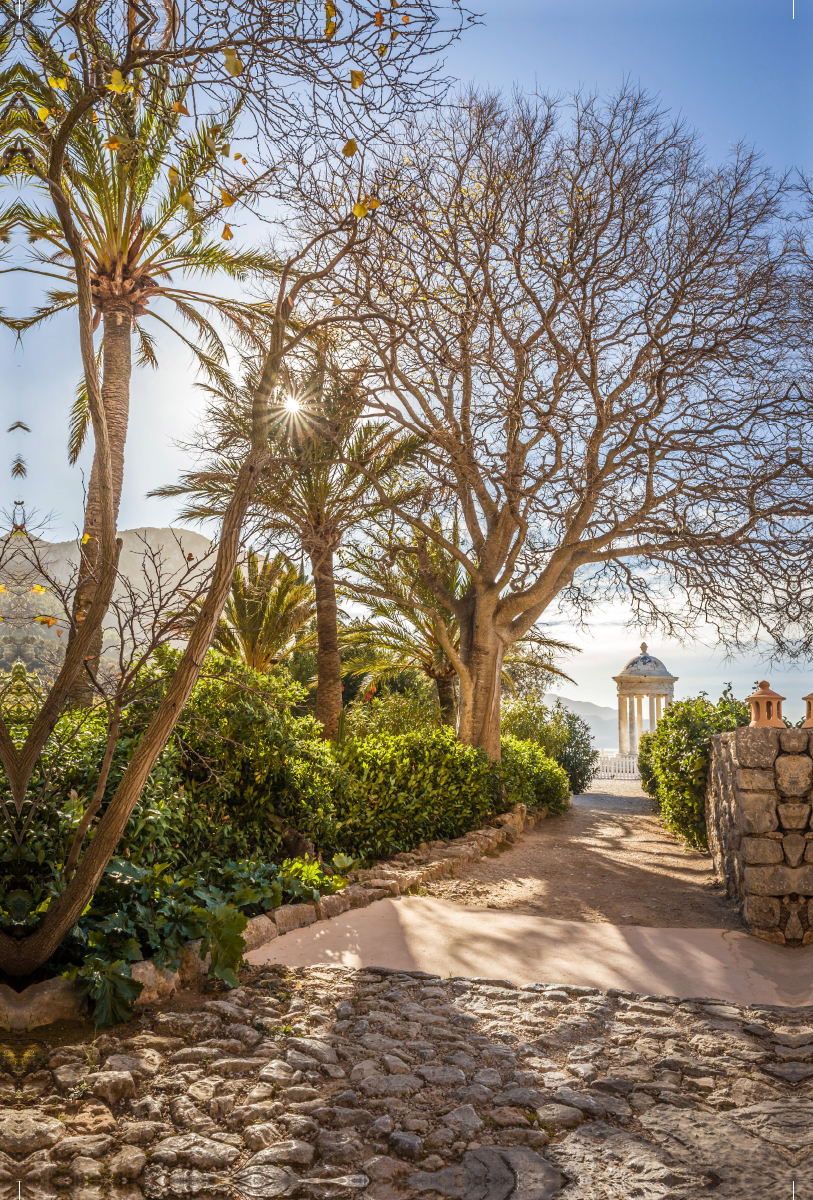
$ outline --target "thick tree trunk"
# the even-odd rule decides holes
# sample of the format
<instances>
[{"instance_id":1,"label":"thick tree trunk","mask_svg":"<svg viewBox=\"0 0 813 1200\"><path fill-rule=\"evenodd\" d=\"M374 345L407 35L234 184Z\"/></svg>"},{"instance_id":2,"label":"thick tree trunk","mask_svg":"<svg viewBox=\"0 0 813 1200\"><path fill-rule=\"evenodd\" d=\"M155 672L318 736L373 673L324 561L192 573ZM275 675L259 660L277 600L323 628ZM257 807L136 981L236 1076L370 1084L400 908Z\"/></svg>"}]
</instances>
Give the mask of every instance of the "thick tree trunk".
<instances>
[{"instance_id":1,"label":"thick tree trunk","mask_svg":"<svg viewBox=\"0 0 813 1200\"><path fill-rule=\"evenodd\" d=\"M461 641L460 656L468 676L466 680L461 679L458 724L458 736L463 744L482 748L493 760L498 761L501 753L500 718L501 681L505 644L494 622L494 601L489 597L472 596L469 611L460 620Z\"/></svg>"},{"instance_id":2,"label":"thick tree trunk","mask_svg":"<svg viewBox=\"0 0 813 1200\"><path fill-rule=\"evenodd\" d=\"M332 550L322 548L311 553L311 558L314 580L317 629L317 675L316 718L322 723L324 739L336 741L342 704L341 662L338 645L338 622Z\"/></svg>"},{"instance_id":3,"label":"thick tree trunk","mask_svg":"<svg viewBox=\"0 0 813 1200\"><path fill-rule=\"evenodd\" d=\"M440 707L441 723L447 726L454 726L456 722L456 704L454 679L437 677L435 681L438 693Z\"/></svg>"},{"instance_id":4,"label":"thick tree trunk","mask_svg":"<svg viewBox=\"0 0 813 1200\"><path fill-rule=\"evenodd\" d=\"M110 446L114 520L117 521L123 484L124 454L129 418L129 399L132 364L131 358L132 314L129 305L105 309L102 390ZM98 469L94 458L88 489L81 546L80 577L74 598L73 614L76 622L81 623L96 593L99 579L99 542L101 522ZM95 700L95 693L89 673L95 678L102 650L103 632L101 628L94 636L85 659L85 667L78 675L71 690L69 701L73 706L88 706ZM71 629L69 642L76 636Z\"/></svg>"}]
</instances>

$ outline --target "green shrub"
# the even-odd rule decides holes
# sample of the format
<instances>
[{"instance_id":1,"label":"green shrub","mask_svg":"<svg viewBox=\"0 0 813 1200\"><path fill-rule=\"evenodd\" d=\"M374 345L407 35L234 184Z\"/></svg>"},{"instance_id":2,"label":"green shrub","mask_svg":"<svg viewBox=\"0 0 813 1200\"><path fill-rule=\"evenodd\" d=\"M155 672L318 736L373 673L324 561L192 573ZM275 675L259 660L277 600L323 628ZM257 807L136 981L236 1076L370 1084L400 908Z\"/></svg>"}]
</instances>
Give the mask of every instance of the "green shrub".
<instances>
[{"instance_id":1,"label":"green shrub","mask_svg":"<svg viewBox=\"0 0 813 1200\"><path fill-rule=\"evenodd\" d=\"M553 709L546 705L540 693L529 693L523 696L504 700L501 706L501 732L519 740L536 742L549 757L558 760L567 743L569 732L564 716L566 710L558 703Z\"/></svg>"},{"instance_id":2,"label":"green shrub","mask_svg":"<svg viewBox=\"0 0 813 1200\"><path fill-rule=\"evenodd\" d=\"M541 746L532 741L519 739L505 734L502 739L502 758L500 766L500 774L505 794L510 804L521 803L532 809L547 807L551 812L558 813L566 811L570 794L567 774L563 768L545 753Z\"/></svg>"},{"instance_id":3,"label":"green shrub","mask_svg":"<svg viewBox=\"0 0 813 1200\"><path fill-rule=\"evenodd\" d=\"M639 768L646 791L657 800L666 825L694 847L706 848L705 796L712 736L750 723L750 711L747 703L734 699L728 686L715 706L704 694L694 698L672 703L662 717L653 733L644 736L639 757Z\"/></svg>"},{"instance_id":4,"label":"green shrub","mask_svg":"<svg viewBox=\"0 0 813 1200\"><path fill-rule=\"evenodd\" d=\"M497 801L498 772L482 751L462 746L448 728L390 736L383 735L346 741L335 750L342 771L335 802L336 824L330 847L362 858L383 857L411 849L423 841L449 840L481 825Z\"/></svg>"},{"instance_id":5,"label":"green shrub","mask_svg":"<svg viewBox=\"0 0 813 1200\"><path fill-rule=\"evenodd\" d=\"M415 682L403 691L390 691L366 701L360 699L347 706L344 712L344 738L363 738L382 735L399 735L442 727L440 709L434 684L430 686Z\"/></svg>"},{"instance_id":6,"label":"green shrub","mask_svg":"<svg viewBox=\"0 0 813 1200\"><path fill-rule=\"evenodd\" d=\"M521 697L506 700L502 705L501 728L503 736L510 735L517 739L536 742L548 757L553 759L563 767L568 777L570 793L577 794L583 792L595 776L598 766L599 753L592 746L593 735L587 722L557 701L553 708L546 705L539 693L530 693Z\"/></svg>"}]
</instances>

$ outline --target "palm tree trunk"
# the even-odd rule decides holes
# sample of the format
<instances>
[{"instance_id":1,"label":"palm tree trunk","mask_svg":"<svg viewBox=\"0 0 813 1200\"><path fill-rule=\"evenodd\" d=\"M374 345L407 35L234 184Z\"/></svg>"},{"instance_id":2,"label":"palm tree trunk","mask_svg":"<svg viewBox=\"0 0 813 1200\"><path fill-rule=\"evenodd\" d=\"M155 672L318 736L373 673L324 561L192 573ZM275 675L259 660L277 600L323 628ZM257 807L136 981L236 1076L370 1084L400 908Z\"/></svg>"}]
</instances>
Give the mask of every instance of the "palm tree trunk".
<instances>
[{"instance_id":1,"label":"palm tree trunk","mask_svg":"<svg viewBox=\"0 0 813 1200\"><path fill-rule=\"evenodd\" d=\"M441 721L441 725L452 726L456 725L456 706L454 682L454 678L446 678L436 677L435 681L439 698Z\"/></svg>"},{"instance_id":2,"label":"palm tree trunk","mask_svg":"<svg viewBox=\"0 0 813 1200\"><path fill-rule=\"evenodd\" d=\"M338 630L337 607L332 550L322 547L317 551L310 552L314 579L317 631L317 672L316 719L322 723L324 740L336 741L342 704L341 662L338 645Z\"/></svg>"},{"instance_id":3,"label":"palm tree trunk","mask_svg":"<svg viewBox=\"0 0 813 1200\"><path fill-rule=\"evenodd\" d=\"M131 348L132 313L129 305L105 308L103 316L104 330L102 393L110 441L114 520L118 518L123 481L124 453L129 417L129 396L132 365ZM86 502L80 558L80 577L74 598L73 613L75 622L81 623L95 595L98 584L99 546L101 523L98 471L94 455ZM96 677L102 649L103 632L101 628L92 641L85 659L86 669L79 672L71 690L69 703L75 706L87 706L93 702L95 693L90 676ZM69 642L75 637L73 628L69 635Z\"/></svg>"}]
</instances>

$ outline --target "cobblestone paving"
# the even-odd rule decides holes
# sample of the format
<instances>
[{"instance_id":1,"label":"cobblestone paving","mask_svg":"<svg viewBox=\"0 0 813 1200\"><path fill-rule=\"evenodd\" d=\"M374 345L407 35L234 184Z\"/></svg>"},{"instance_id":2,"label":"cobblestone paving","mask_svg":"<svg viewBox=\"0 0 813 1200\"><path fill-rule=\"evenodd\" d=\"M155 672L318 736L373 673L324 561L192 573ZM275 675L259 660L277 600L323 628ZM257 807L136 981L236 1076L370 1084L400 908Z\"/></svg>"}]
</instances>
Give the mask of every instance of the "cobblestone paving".
<instances>
[{"instance_id":1,"label":"cobblestone paving","mask_svg":"<svg viewBox=\"0 0 813 1200\"><path fill-rule=\"evenodd\" d=\"M57 1046L46 1029L1 1045L7 1070L0 1080L0 1200L144 1200L262 1200L278 1197L455 1200L657 1200L776 1200L813 1195L813 1008L742 1008L710 998L679 999L548 983L516 987L506 980L444 979L419 972L316 967L254 970L245 985L216 999L185 993L170 1010L154 1012L89 1042Z\"/></svg>"}]
</instances>

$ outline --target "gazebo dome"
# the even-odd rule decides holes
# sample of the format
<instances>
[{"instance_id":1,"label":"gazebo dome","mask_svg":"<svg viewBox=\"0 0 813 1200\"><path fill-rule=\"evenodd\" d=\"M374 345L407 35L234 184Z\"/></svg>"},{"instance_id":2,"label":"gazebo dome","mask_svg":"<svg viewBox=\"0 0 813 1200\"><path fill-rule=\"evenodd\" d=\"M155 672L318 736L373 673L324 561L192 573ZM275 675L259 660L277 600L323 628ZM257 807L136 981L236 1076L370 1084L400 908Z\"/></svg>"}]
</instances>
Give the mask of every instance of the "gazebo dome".
<instances>
[{"instance_id":1,"label":"gazebo dome","mask_svg":"<svg viewBox=\"0 0 813 1200\"><path fill-rule=\"evenodd\" d=\"M674 679L661 660L649 654L646 642L641 642L641 654L630 659L616 678L649 678Z\"/></svg>"}]
</instances>

